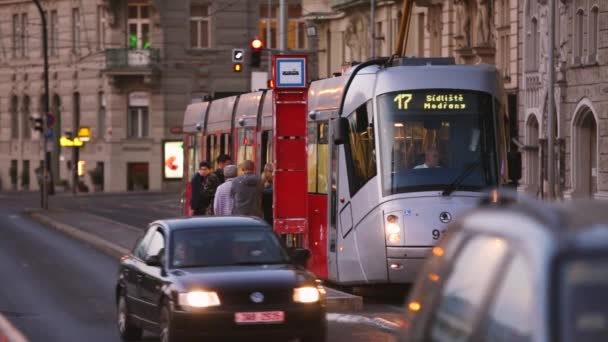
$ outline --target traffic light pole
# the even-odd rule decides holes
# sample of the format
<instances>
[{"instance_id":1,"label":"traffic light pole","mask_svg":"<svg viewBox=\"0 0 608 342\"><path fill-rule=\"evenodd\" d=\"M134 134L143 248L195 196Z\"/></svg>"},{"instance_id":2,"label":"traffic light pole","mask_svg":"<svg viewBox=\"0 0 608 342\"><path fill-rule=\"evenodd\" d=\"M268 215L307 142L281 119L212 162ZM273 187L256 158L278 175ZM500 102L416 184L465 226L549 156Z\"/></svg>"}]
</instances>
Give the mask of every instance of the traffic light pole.
<instances>
[{"instance_id":1,"label":"traffic light pole","mask_svg":"<svg viewBox=\"0 0 608 342\"><path fill-rule=\"evenodd\" d=\"M41 209L48 209L48 188L49 184L47 180L50 179L48 172L49 167L49 163L47 151L48 145L46 133L47 135L48 125L47 118L49 111L49 76L48 53L47 28L47 22L45 13L41 5L39 0L33 0L40 14L42 25L42 39L44 63L44 87L45 91L44 102L44 112L42 116L42 128L43 150L43 162L41 176Z\"/></svg>"}]
</instances>

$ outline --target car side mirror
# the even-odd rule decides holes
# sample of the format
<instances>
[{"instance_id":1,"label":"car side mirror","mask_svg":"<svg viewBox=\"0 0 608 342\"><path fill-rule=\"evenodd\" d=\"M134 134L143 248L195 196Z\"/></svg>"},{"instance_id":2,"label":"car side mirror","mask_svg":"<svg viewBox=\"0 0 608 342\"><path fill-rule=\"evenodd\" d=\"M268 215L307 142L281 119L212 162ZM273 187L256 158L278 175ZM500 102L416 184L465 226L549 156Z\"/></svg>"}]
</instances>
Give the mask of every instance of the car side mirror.
<instances>
[{"instance_id":1,"label":"car side mirror","mask_svg":"<svg viewBox=\"0 0 608 342\"><path fill-rule=\"evenodd\" d=\"M509 152L508 155L508 171L509 177L511 181L516 181L520 180L522 175L521 174L522 165L521 154L520 152Z\"/></svg>"},{"instance_id":2,"label":"car side mirror","mask_svg":"<svg viewBox=\"0 0 608 342\"><path fill-rule=\"evenodd\" d=\"M163 254L158 253L160 254L149 256L147 257L145 261L146 265L156 267L162 267L162 259L161 255Z\"/></svg>"},{"instance_id":3,"label":"car side mirror","mask_svg":"<svg viewBox=\"0 0 608 342\"><path fill-rule=\"evenodd\" d=\"M347 118L341 117L336 119L335 123L332 130L334 142L335 145L340 145L344 144L348 141L349 131L349 122Z\"/></svg>"},{"instance_id":4,"label":"car side mirror","mask_svg":"<svg viewBox=\"0 0 608 342\"><path fill-rule=\"evenodd\" d=\"M308 260L310 259L311 255L311 254L310 250L301 248L296 248L291 251L291 256L295 263L300 266L307 267Z\"/></svg>"}]
</instances>

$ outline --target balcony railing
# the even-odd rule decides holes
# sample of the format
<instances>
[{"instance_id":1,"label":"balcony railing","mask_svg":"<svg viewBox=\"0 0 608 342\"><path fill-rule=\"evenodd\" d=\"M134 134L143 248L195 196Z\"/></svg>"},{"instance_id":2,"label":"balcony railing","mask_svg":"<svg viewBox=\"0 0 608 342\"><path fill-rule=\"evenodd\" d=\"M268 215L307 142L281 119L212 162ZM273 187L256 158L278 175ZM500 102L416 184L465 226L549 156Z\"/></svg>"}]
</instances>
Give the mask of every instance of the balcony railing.
<instances>
[{"instance_id":1,"label":"balcony railing","mask_svg":"<svg viewBox=\"0 0 608 342\"><path fill-rule=\"evenodd\" d=\"M122 48L118 49L106 49L106 70L113 72L126 72L131 73L146 72L150 72L154 69L156 69L160 61L160 51L157 49L135 49Z\"/></svg>"}]
</instances>

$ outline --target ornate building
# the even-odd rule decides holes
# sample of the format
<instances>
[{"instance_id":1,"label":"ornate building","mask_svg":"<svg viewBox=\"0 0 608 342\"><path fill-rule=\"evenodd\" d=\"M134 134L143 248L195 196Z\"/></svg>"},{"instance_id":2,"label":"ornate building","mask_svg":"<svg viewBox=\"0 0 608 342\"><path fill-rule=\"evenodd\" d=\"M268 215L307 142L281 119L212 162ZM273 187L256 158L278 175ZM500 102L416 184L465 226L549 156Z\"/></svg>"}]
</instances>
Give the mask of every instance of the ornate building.
<instances>
[{"instance_id":1,"label":"ornate building","mask_svg":"<svg viewBox=\"0 0 608 342\"><path fill-rule=\"evenodd\" d=\"M70 131L74 134L83 126L91 128L91 139L80 151L81 180L91 188L93 178L107 191L152 190L182 187L181 182L165 175L163 144L167 140L181 140L182 136L172 128L181 127L185 108L195 98L207 96L222 96L249 90L248 65L241 74L232 72L231 49L245 46L258 31L259 3L251 1L240 2L184 0L163 1L155 0L58 0L42 2L47 12L50 71L51 112L54 118L54 128L46 134L52 149L51 167L55 184L72 183L69 171L77 166L72 161L72 148L58 146L59 137ZM38 188L36 173L43 157L41 135L30 126L30 117L43 116L43 70L41 22L38 11L31 0L0 1L0 113L0 187L34 190ZM99 170L95 177L86 171Z\"/></svg>"},{"instance_id":2,"label":"ornate building","mask_svg":"<svg viewBox=\"0 0 608 342\"><path fill-rule=\"evenodd\" d=\"M600 0L558 0L556 8L556 40L553 45L556 56L556 81L555 90L557 137L556 153L558 182L556 189L558 196L565 198L586 197L608 199L608 140L605 136L608 132L608 108L607 104L608 98L608 2ZM547 188L546 177L547 96L549 67L547 61L551 52L548 29L549 5L548 0L526 0L520 11L520 41L522 80L520 96L523 100L519 107L520 138L525 144L522 190L539 195L545 194Z\"/></svg>"}]
</instances>

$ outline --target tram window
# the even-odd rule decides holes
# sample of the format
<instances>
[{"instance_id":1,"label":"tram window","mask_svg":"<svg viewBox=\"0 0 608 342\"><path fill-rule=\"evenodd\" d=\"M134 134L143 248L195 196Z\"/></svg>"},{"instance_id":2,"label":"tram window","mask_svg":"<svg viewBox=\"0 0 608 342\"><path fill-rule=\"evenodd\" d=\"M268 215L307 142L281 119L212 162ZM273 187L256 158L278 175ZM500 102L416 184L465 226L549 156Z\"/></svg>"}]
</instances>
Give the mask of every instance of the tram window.
<instances>
[{"instance_id":1,"label":"tram window","mask_svg":"<svg viewBox=\"0 0 608 342\"><path fill-rule=\"evenodd\" d=\"M222 133L220 137L220 154L225 154L231 156L230 141L230 134L228 133Z\"/></svg>"},{"instance_id":2,"label":"tram window","mask_svg":"<svg viewBox=\"0 0 608 342\"><path fill-rule=\"evenodd\" d=\"M350 125L349 138L349 142L346 149L349 179L349 185L351 196L355 194L360 189L373 177L376 175L376 165L375 150L374 133L372 124L373 118L373 114L371 100L359 107L352 113L348 117Z\"/></svg>"},{"instance_id":3,"label":"tram window","mask_svg":"<svg viewBox=\"0 0 608 342\"><path fill-rule=\"evenodd\" d=\"M249 128L241 128L238 132L238 149L237 162L240 163L246 160L253 160L254 144L253 133L253 129Z\"/></svg>"},{"instance_id":4,"label":"tram window","mask_svg":"<svg viewBox=\"0 0 608 342\"><path fill-rule=\"evenodd\" d=\"M382 187L384 195L413 191L441 190L464 174L464 177L459 185L459 190L477 191L495 184L497 179L496 164L496 150L494 128L494 115L491 95L479 92L456 90L430 90L384 94L378 97L379 121L378 125L381 150Z\"/></svg>"},{"instance_id":5,"label":"tram window","mask_svg":"<svg viewBox=\"0 0 608 342\"><path fill-rule=\"evenodd\" d=\"M308 126L308 192L311 193L327 194L327 174L329 158L328 139L328 123L326 122L319 123L315 122L311 122Z\"/></svg>"}]
</instances>

